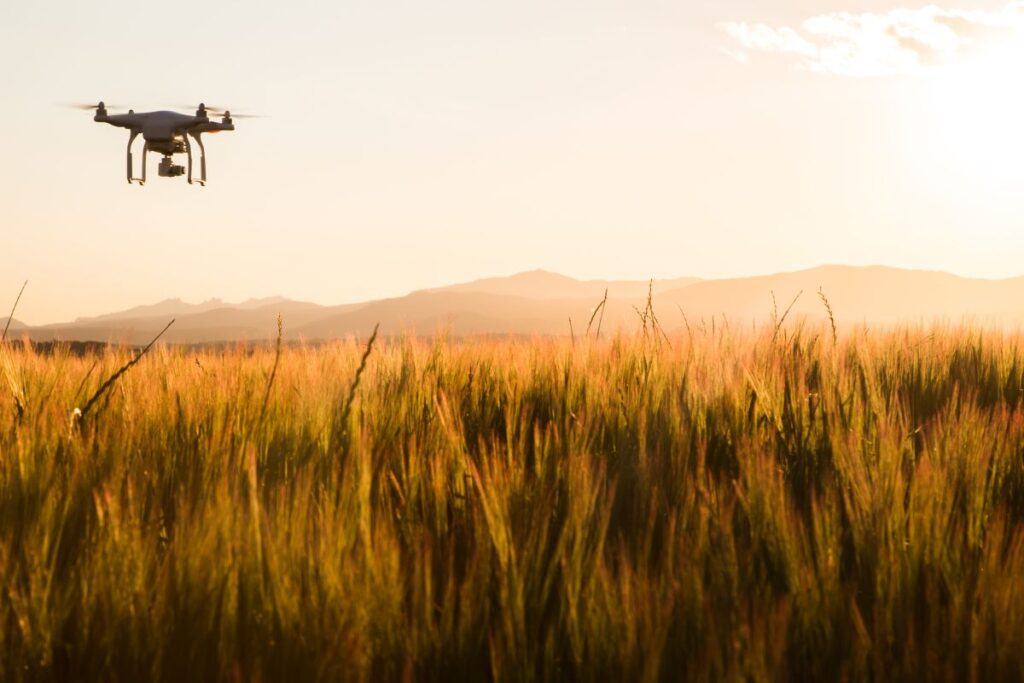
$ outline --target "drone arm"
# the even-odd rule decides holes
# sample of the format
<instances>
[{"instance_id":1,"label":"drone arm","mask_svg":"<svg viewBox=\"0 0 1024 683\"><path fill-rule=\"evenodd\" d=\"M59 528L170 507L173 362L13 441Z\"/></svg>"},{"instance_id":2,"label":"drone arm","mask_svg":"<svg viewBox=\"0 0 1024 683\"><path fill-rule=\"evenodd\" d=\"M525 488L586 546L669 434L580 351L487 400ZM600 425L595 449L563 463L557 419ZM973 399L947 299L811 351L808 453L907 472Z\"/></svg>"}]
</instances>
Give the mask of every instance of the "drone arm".
<instances>
[{"instance_id":1,"label":"drone arm","mask_svg":"<svg viewBox=\"0 0 1024 683\"><path fill-rule=\"evenodd\" d=\"M93 120L97 122L106 123L112 126L133 129L140 125L141 120L139 116L134 114L123 114L119 115L96 115Z\"/></svg>"}]
</instances>

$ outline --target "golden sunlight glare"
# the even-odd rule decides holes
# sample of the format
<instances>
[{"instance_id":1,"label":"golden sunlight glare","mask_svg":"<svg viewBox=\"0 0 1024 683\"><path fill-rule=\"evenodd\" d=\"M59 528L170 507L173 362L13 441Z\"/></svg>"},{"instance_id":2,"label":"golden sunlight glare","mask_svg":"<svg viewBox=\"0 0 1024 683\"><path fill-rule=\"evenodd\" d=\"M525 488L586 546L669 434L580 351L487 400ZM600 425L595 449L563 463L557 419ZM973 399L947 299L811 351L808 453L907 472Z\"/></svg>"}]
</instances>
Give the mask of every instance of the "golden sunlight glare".
<instances>
[{"instance_id":1,"label":"golden sunlight glare","mask_svg":"<svg viewBox=\"0 0 1024 683\"><path fill-rule=\"evenodd\" d=\"M1018 188L1024 186L1024 92L1020 85L1021 70L1024 66L1024 33L1018 31L1010 38L984 47L972 58L960 64L942 69L932 75L932 109L936 135L942 150L941 158L978 181L1001 188Z\"/></svg>"}]
</instances>

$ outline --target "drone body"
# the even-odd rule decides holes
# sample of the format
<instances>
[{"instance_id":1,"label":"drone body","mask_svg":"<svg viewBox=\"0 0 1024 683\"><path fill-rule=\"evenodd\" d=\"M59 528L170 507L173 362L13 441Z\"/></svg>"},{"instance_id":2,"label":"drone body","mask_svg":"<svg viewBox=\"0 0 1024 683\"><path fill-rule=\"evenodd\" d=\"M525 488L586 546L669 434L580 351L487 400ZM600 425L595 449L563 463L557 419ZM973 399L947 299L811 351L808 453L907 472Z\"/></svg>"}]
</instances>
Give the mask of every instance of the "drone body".
<instances>
[{"instance_id":1,"label":"drone body","mask_svg":"<svg viewBox=\"0 0 1024 683\"><path fill-rule=\"evenodd\" d=\"M210 121L209 112L204 104L200 104L193 116L172 111L160 111L137 113L131 110L126 114L109 115L104 104L100 102L95 109L94 121L128 129L130 133L127 150L127 179L130 184L136 182L143 186L146 180L146 161L148 153L152 151L164 155L158 167L158 175L164 177L175 177L187 174L188 184L206 185L206 169L205 148L201 137L203 133L235 130L230 111L223 111L221 121ZM144 140L141 177L134 177L132 146L135 140L141 133ZM200 174L198 178L193 177L192 147L189 137L193 138L200 149ZM187 154L187 167L173 164L174 154Z\"/></svg>"}]
</instances>

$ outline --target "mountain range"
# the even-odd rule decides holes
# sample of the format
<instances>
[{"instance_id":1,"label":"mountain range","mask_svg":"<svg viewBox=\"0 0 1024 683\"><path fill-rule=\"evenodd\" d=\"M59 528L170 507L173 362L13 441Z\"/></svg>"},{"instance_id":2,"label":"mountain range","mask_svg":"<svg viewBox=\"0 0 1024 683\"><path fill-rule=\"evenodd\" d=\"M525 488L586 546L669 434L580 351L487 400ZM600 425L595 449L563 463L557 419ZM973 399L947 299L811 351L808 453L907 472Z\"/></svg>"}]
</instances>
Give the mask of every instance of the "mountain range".
<instances>
[{"instance_id":1,"label":"mountain range","mask_svg":"<svg viewBox=\"0 0 1024 683\"><path fill-rule=\"evenodd\" d=\"M163 338L176 344L266 340L276 337L278 314L282 317L285 336L289 339L321 340L353 335L366 336L378 322L383 334L410 333L429 336L441 331L456 336L493 335L566 335L583 333L597 305L608 295L600 323L605 332L620 328L636 329L650 291L653 308L662 326L670 332L724 318L732 324L748 325L768 321L790 308L790 319L804 317L820 320L827 315L822 296L826 297L838 324L887 324L967 321L1016 327L1024 321L1024 277L994 280L961 277L942 272L909 270L878 266L861 267L829 265L800 271L753 277L707 280L689 277L648 281L583 281L541 270L417 291L404 296L352 304L328 306L276 297L233 304L214 299L196 305L174 299L59 324L27 326L13 319L8 337L42 340L92 341L140 344L147 342L173 318L177 320Z\"/></svg>"}]
</instances>

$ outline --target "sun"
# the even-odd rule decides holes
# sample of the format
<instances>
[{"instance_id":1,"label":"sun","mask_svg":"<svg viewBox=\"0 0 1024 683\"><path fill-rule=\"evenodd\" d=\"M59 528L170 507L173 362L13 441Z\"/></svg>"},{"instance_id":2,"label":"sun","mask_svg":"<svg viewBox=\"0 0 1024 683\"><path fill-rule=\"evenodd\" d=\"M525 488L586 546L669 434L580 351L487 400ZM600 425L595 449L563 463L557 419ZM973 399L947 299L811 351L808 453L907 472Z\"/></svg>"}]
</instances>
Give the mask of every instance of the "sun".
<instances>
[{"instance_id":1,"label":"sun","mask_svg":"<svg viewBox=\"0 0 1024 683\"><path fill-rule=\"evenodd\" d=\"M1012 37L981 48L958 64L945 66L929 75L930 102L929 117L934 130L938 154L932 156L953 166L957 173L994 189L1024 189L1024 90L1021 86L1021 79L1024 74L1024 32L1016 32Z\"/></svg>"}]
</instances>

